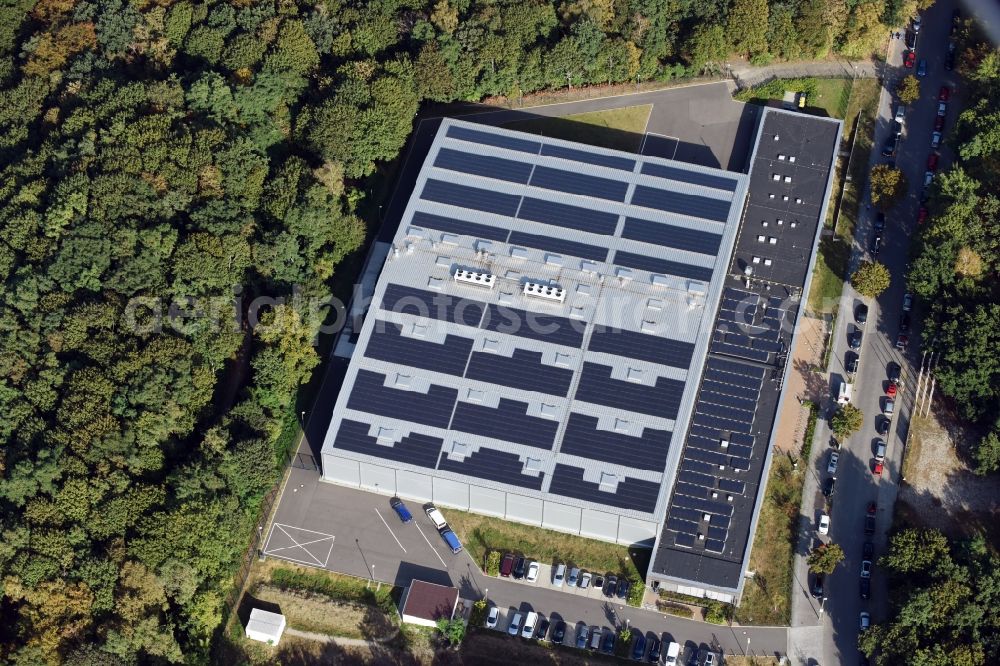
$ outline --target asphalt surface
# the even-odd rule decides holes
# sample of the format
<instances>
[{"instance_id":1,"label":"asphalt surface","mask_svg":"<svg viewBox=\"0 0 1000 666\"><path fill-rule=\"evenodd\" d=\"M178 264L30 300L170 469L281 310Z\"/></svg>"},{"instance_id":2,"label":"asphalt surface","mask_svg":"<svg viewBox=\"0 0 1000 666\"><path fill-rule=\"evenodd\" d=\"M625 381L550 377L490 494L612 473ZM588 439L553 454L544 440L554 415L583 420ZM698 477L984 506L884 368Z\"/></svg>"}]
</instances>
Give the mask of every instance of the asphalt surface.
<instances>
[{"instance_id":1,"label":"asphalt surface","mask_svg":"<svg viewBox=\"0 0 1000 666\"><path fill-rule=\"evenodd\" d=\"M956 86L958 75L943 69L955 0L941 0L923 14L916 46L916 60L927 60L927 76L921 78L921 98L906 110L904 134L895 159L910 185L907 198L888 213L883 247L876 258L891 270L892 285L874 301L863 299L847 284L844 289L835 330L829 372L831 401L823 408L831 414L839 384L848 376L845 368L850 336L857 326L854 314L858 305L867 301L869 311L854 385L852 402L866 415L861 430L846 441L840 451L835 494L830 508L831 530L827 539L842 546L847 558L826 581L825 602L809 597L805 555L820 539L814 528L826 501L819 489L827 476L830 433L822 419L818 425L802 505L800 545L797 555L792 626L822 625L822 654L810 655L820 663L859 663L857 644L860 612L869 611L874 622L885 618L888 608L887 583L876 565L872 574L871 600L862 600L859 592L863 542L870 540L875 545L875 561L884 554L898 488L903 451L912 411L920 353L919 318L914 316L907 350L896 350L911 238L914 233L933 128L939 88L943 85ZM903 68L904 40L891 40L870 166L886 162L880 151L890 132L897 104L892 93L898 80L916 70ZM903 383L888 436L885 469L880 477L873 474L876 427L884 407L888 365L900 363ZM851 273L861 261L872 259L870 249L876 212L873 208L861 210L849 264ZM870 536L864 534L865 509L871 501L877 504L876 533ZM960 104L953 91L946 118L945 137L957 118ZM951 154L943 142L939 172L951 163Z\"/></svg>"},{"instance_id":2,"label":"asphalt surface","mask_svg":"<svg viewBox=\"0 0 1000 666\"><path fill-rule=\"evenodd\" d=\"M407 502L414 520L404 525L393 511L386 496L320 482L317 470L293 468L262 548L264 554L297 563L397 585L408 585L413 578L458 587L463 598L476 600L485 596L503 612L499 630L504 630L513 612L534 610L551 619L565 621L569 627L565 642L572 643L577 625L598 626L607 630L629 626L636 634L663 636L692 648L708 646L729 654L743 654L750 638L750 650L757 655L785 655L787 631L784 627L734 627L698 622L624 605L623 600L607 598L566 586L560 589L551 586L548 566L534 584L511 579L486 577L466 551L453 555L417 502Z\"/></svg>"}]
</instances>

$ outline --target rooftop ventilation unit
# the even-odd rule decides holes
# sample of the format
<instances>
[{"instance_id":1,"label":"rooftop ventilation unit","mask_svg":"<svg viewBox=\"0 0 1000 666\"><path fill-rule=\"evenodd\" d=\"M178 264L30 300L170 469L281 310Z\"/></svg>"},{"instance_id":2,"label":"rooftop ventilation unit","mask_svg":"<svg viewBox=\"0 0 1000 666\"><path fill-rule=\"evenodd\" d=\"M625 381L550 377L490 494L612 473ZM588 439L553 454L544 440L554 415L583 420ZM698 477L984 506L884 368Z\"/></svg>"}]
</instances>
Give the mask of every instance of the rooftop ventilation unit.
<instances>
[{"instance_id":1,"label":"rooftop ventilation unit","mask_svg":"<svg viewBox=\"0 0 1000 666\"><path fill-rule=\"evenodd\" d=\"M525 296L536 297L561 303L565 301L566 294L564 288L544 285L532 282L525 282L523 292Z\"/></svg>"},{"instance_id":2,"label":"rooftop ventilation unit","mask_svg":"<svg viewBox=\"0 0 1000 666\"><path fill-rule=\"evenodd\" d=\"M454 275L454 280L458 282L486 287L492 290L496 283L496 276L489 273L483 273L461 269L457 269Z\"/></svg>"}]
</instances>

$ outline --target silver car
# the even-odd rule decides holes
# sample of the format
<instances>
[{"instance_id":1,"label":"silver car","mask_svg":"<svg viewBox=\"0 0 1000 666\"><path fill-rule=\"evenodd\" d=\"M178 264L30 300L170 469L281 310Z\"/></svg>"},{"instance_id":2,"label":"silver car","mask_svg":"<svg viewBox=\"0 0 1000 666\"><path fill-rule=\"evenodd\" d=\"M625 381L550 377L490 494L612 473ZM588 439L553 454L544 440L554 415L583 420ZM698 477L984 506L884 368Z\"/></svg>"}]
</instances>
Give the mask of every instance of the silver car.
<instances>
[{"instance_id":1,"label":"silver car","mask_svg":"<svg viewBox=\"0 0 1000 666\"><path fill-rule=\"evenodd\" d=\"M941 142L942 136L941 132L936 131L932 133L931 148L935 149L939 148Z\"/></svg>"}]
</instances>

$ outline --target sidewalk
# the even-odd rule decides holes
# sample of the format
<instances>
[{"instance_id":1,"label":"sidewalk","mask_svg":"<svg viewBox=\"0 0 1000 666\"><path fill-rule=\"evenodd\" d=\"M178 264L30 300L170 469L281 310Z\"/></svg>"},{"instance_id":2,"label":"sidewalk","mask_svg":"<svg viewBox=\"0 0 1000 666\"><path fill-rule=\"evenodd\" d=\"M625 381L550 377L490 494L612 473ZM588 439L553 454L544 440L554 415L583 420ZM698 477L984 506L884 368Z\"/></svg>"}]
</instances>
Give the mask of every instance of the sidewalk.
<instances>
[{"instance_id":1,"label":"sidewalk","mask_svg":"<svg viewBox=\"0 0 1000 666\"><path fill-rule=\"evenodd\" d=\"M804 61L781 63L760 67L751 65L745 61L730 63L732 74L740 88L745 88L777 78L824 77L847 77L872 78L878 76L879 64L871 60L853 61L837 59L832 60Z\"/></svg>"}]
</instances>

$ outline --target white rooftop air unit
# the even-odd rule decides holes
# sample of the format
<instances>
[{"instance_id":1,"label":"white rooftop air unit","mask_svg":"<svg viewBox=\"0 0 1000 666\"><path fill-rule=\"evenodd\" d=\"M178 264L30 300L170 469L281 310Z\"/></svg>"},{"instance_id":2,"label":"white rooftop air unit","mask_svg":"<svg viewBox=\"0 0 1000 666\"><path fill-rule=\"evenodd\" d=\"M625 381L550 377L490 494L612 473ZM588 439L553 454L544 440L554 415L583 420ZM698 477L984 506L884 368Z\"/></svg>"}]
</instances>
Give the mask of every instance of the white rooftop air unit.
<instances>
[{"instance_id":1,"label":"white rooftop air unit","mask_svg":"<svg viewBox=\"0 0 1000 666\"><path fill-rule=\"evenodd\" d=\"M558 287L550 286L532 282L525 282L523 292L525 296L535 297L557 302L564 303L566 295L564 288Z\"/></svg>"},{"instance_id":2,"label":"white rooftop air unit","mask_svg":"<svg viewBox=\"0 0 1000 666\"><path fill-rule=\"evenodd\" d=\"M496 283L496 277L494 274L471 271L463 269L457 269L454 275L454 281L462 283L486 287L492 290Z\"/></svg>"}]
</instances>

